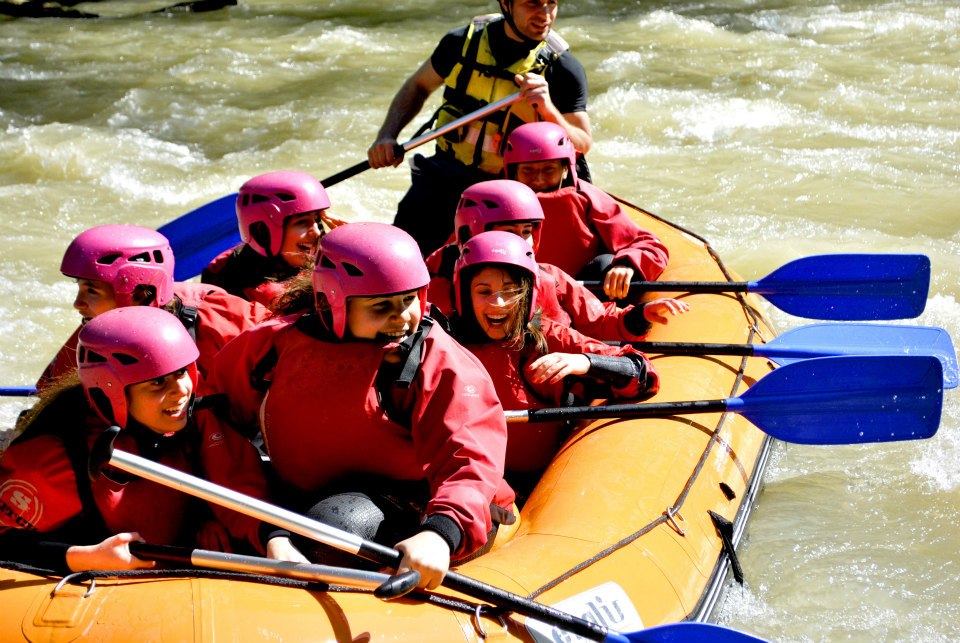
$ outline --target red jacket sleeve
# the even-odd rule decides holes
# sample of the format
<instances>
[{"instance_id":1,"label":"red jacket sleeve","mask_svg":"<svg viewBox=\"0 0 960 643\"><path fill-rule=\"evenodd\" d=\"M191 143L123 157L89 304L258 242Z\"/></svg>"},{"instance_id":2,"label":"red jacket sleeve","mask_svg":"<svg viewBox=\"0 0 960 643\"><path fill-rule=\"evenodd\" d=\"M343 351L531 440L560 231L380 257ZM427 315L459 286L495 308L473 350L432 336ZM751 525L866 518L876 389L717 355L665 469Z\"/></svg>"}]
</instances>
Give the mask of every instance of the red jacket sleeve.
<instances>
[{"instance_id":1,"label":"red jacket sleeve","mask_svg":"<svg viewBox=\"0 0 960 643\"><path fill-rule=\"evenodd\" d=\"M614 357L635 356L644 365L645 373L643 378L633 378L625 386L609 387L609 395L593 397L611 397L631 400L654 395L659 390L659 377L651 362L639 351L629 346L612 346L591 337L586 336L571 328L567 328L543 319L543 330L550 352L585 353Z\"/></svg>"},{"instance_id":2,"label":"red jacket sleeve","mask_svg":"<svg viewBox=\"0 0 960 643\"><path fill-rule=\"evenodd\" d=\"M581 181L577 189L588 198L590 205L588 213L589 223L603 240L604 244L615 256L614 262L628 261L640 274L644 280L651 281L656 280L666 267L669 259L668 249L656 235L644 230L629 217L612 197L590 183Z\"/></svg>"},{"instance_id":3,"label":"red jacket sleeve","mask_svg":"<svg viewBox=\"0 0 960 643\"><path fill-rule=\"evenodd\" d=\"M409 394L412 399L412 428L415 447L431 489L432 497L425 511L425 515L440 514L449 517L460 527L463 535L460 551L454 553L461 556L482 546L491 527L490 503L494 501L508 508L514 499L508 488L509 497L497 497L497 490L506 488L502 485L507 439L506 420L489 376L476 358L458 344L438 326L434 326L425 342L421 370Z\"/></svg>"},{"instance_id":4,"label":"red jacket sleeve","mask_svg":"<svg viewBox=\"0 0 960 643\"><path fill-rule=\"evenodd\" d=\"M554 279L557 297L561 306L570 316L573 328L587 336L605 340L618 340L639 341L639 338L628 333L622 323L622 317L625 311L612 302L603 302L579 282L558 267L550 264L540 264L541 271Z\"/></svg>"}]
</instances>

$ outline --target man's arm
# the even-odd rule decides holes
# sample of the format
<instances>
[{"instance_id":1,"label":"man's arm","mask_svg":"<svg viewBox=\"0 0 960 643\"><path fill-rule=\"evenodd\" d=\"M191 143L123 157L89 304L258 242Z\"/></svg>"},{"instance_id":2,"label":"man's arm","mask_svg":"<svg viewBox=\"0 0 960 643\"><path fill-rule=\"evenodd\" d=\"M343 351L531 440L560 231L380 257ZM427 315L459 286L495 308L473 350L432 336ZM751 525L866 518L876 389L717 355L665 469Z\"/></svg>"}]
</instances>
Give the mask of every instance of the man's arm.
<instances>
[{"instance_id":1,"label":"man's arm","mask_svg":"<svg viewBox=\"0 0 960 643\"><path fill-rule=\"evenodd\" d=\"M375 141L368 151L368 159L373 169L389 166L398 166L404 157L395 155L394 147L398 144L397 137L402 130L420 111L431 94L443 84L444 80L436 71L428 58L415 73L406 80L391 102L389 109Z\"/></svg>"},{"instance_id":2,"label":"man's arm","mask_svg":"<svg viewBox=\"0 0 960 643\"><path fill-rule=\"evenodd\" d=\"M588 114L584 111L561 113L551 100L548 81L540 74L528 73L515 76L515 81L523 93L524 99L534 107L545 121L557 123L565 129L576 150L582 154L586 154L592 146L592 130Z\"/></svg>"}]
</instances>

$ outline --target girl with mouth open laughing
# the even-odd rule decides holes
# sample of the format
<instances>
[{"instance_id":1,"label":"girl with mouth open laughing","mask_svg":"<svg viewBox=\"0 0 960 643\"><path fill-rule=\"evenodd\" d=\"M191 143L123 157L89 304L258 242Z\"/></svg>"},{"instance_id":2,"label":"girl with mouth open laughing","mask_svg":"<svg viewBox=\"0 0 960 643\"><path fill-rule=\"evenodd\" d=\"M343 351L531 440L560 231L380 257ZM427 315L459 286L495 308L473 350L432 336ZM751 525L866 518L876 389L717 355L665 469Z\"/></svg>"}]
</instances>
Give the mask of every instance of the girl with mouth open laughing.
<instances>
[{"instance_id":1,"label":"girl with mouth open laughing","mask_svg":"<svg viewBox=\"0 0 960 643\"><path fill-rule=\"evenodd\" d=\"M540 273L530 244L512 232L490 231L473 236L463 246L453 274L457 315L453 320L455 335L480 361L491 375L500 400L506 410L521 410L565 405L612 397L628 400L640 399L653 395L658 390L658 376L643 354L631 348L610 346L540 316L537 304L537 282ZM509 481L519 491L546 467L565 437L565 424L539 424L511 426L507 448L506 465Z\"/></svg>"}]
</instances>

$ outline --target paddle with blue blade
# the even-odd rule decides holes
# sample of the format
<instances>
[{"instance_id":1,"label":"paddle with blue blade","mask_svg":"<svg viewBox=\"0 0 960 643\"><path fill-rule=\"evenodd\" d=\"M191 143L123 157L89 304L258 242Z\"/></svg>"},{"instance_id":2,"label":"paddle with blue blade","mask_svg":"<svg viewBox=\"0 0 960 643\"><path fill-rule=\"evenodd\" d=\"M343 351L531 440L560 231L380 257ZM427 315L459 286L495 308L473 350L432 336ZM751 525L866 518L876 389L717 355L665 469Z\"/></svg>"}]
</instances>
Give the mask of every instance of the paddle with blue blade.
<instances>
[{"instance_id":1,"label":"paddle with blue blade","mask_svg":"<svg viewBox=\"0 0 960 643\"><path fill-rule=\"evenodd\" d=\"M645 418L707 413L730 412L742 415L759 429L780 440L800 444L823 445L852 444L931 438L939 428L943 398L943 374L941 362L932 356L841 356L804 360L780 367L766 375L740 396L716 400L551 408L505 412L508 422L545 422L605 418Z\"/></svg>"},{"instance_id":2,"label":"paddle with blue blade","mask_svg":"<svg viewBox=\"0 0 960 643\"><path fill-rule=\"evenodd\" d=\"M107 465L252 517L385 566L396 569L403 557L399 551L252 497L136 455L114 448L114 442L121 429L112 427L99 437L91 450L89 468L91 478L96 479ZM627 633L613 631L604 626L449 570L443 579L443 586L461 593L490 603L504 610L517 613L557 627L592 641L658 643L707 640L734 643L759 641L755 637L717 626L707 626L697 623L678 623Z\"/></svg>"},{"instance_id":3,"label":"paddle with blue blade","mask_svg":"<svg viewBox=\"0 0 960 643\"><path fill-rule=\"evenodd\" d=\"M35 395L37 391L35 386L9 386L7 387L0 387L0 397L14 397Z\"/></svg>"},{"instance_id":4,"label":"paddle with blue blade","mask_svg":"<svg viewBox=\"0 0 960 643\"><path fill-rule=\"evenodd\" d=\"M162 226L157 230L170 240L175 259L175 279L179 281L189 279L201 273L211 260L224 251L239 244L241 240L237 225L235 208L237 192L214 200ZM488 104L449 123L414 138L396 148L396 154L402 155L466 124L494 113L520 100L522 94L518 92L493 103ZM329 187L371 168L368 161L363 161L320 181L324 187Z\"/></svg>"},{"instance_id":5,"label":"paddle with blue blade","mask_svg":"<svg viewBox=\"0 0 960 643\"><path fill-rule=\"evenodd\" d=\"M222 197L206 204L160 227L158 231L170 241L175 260L174 277L176 281L183 281L198 275L220 253L239 244L241 240L235 211L237 194L233 193Z\"/></svg>"},{"instance_id":6,"label":"paddle with blue blade","mask_svg":"<svg viewBox=\"0 0 960 643\"><path fill-rule=\"evenodd\" d=\"M760 280L744 282L631 282L631 292L750 293L761 295L780 310L796 316L837 321L907 319L917 317L925 308L930 282L930 259L924 255L898 254L828 254L801 258L786 264ZM602 289L602 282L584 282L589 289Z\"/></svg>"},{"instance_id":7,"label":"paddle with blue blade","mask_svg":"<svg viewBox=\"0 0 960 643\"><path fill-rule=\"evenodd\" d=\"M957 354L949 333L943 328L919 326L845 323L839 324L824 323L803 326L789 330L763 344L732 344L669 342L629 342L631 346L648 353L675 355L727 355L765 357L782 366L810 358L850 355L926 355L936 357L943 366L943 386L947 389L956 388L960 382ZM621 344L612 340L610 344Z\"/></svg>"}]
</instances>

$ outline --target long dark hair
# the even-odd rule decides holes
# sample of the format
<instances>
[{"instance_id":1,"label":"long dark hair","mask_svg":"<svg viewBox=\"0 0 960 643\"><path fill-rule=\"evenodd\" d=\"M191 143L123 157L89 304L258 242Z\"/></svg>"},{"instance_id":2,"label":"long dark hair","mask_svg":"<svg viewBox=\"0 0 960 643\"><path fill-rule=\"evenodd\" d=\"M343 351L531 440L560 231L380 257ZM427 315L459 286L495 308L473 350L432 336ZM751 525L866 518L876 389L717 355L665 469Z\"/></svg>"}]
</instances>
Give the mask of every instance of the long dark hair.
<instances>
[{"instance_id":1,"label":"long dark hair","mask_svg":"<svg viewBox=\"0 0 960 643\"><path fill-rule=\"evenodd\" d=\"M58 378L40 393L38 401L18 418L15 428L17 435L16 439L26 439L41 432L48 432L53 426L82 421L91 409L77 374L73 371Z\"/></svg>"},{"instance_id":2,"label":"long dark hair","mask_svg":"<svg viewBox=\"0 0 960 643\"><path fill-rule=\"evenodd\" d=\"M483 268L492 267L502 270L518 285L516 294L517 302L515 313L509 321L503 343L517 351L530 347L542 354L547 353L547 344L540 327L540 308L536 309L531 317L530 309L534 284L533 278L528 272L510 264L486 263L466 267L460 274L459 281L461 311L453 320L454 333L459 342L466 344L479 344L491 341L478 322L471 298L471 285L474 278Z\"/></svg>"}]
</instances>

